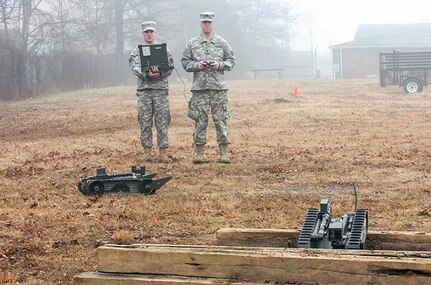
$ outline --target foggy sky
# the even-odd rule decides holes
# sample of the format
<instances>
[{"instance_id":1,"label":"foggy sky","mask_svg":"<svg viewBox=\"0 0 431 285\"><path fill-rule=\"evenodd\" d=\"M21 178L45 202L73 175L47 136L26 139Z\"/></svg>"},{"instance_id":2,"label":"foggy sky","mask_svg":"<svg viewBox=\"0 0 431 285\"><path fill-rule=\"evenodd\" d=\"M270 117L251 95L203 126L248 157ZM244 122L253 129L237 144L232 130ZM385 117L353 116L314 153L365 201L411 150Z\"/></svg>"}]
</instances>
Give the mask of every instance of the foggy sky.
<instances>
[{"instance_id":1,"label":"foggy sky","mask_svg":"<svg viewBox=\"0 0 431 285\"><path fill-rule=\"evenodd\" d=\"M318 0L291 0L293 3L294 10L298 18L295 29L296 32L293 38L292 46L294 50L310 49L310 44L314 48L324 49L331 45L337 44L353 40L357 26L360 24L388 24L411 23L431 23L431 1L427 0L411 0L407 2L403 1L383 0L328 0L324 1Z\"/></svg>"}]
</instances>

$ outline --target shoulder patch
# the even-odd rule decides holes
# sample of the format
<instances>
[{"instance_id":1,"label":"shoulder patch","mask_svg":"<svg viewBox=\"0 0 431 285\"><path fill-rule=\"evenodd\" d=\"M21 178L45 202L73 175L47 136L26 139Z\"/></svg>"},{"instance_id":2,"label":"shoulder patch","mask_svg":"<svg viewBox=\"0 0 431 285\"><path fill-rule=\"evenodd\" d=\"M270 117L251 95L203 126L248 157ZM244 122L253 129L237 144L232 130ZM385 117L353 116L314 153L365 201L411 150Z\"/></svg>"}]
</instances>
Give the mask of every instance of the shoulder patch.
<instances>
[{"instance_id":1,"label":"shoulder patch","mask_svg":"<svg viewBox=\"0 0 431 285\"><path fill-rule=\"evenodd\" d=\"M133 48L130 54L130 56L137 56L138 54L137 49L134 48L134 50Z\"/></svg>"}]
</instances>

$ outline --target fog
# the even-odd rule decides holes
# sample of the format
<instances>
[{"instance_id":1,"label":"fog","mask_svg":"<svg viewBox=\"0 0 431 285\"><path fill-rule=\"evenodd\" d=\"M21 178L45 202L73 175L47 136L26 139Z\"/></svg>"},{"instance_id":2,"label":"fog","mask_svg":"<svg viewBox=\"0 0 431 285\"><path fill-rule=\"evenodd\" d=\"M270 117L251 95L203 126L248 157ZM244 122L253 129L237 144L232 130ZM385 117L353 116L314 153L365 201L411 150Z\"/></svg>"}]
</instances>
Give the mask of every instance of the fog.
<instances>
[{"instance_id":1,"label":"fog","mask_svg":"<svg viewBox=\"0 0 431 285\"><path fill-rule=\"evenodd\" d=\"M234 70L228 74L230 79L250 79L257 75L251 70L262 69L285 69L291 55L305 55L306 70L301 73L284 73L282 77L315 77L319 58L330 68L330 53L320 54L329 46L353 38L356 25L365 19L357 15L359 11L373 11L372 15L380 15L372 7L372 1L361 1L361 6L354 1L272 0L145 0L1 0L0 5L0 100L16 100L53 92L81 89L134 84L135 79L128 67L128 56L131 50L142 42L140 22L152 20L157 22L158 41L167 43L174 56L175 65L181 76L187 78L180 64L181 54L187 41L200 33L199 12L212 11L216 13L216 32L227 40L236 52L237 64ZM276 73L269 73L270 78L278 78ZM385 10L384 6L378 5L379 9ZM391 10L398 6L391 4Z\"/></svg>"},{"instance_id":2,"label":"fog","mask_svg":"<svg viewBox=\"0 0 431 285\"><path fill-rule=\"evenodd\" d=\"M293 32L294 36L291 45L292 49L301 50L308 49L311 45L320 49L327 49L329 46L353 40L357 26L363 24L394 24L417 23L431 23L431 17L429 10L431 7L431 2L424 0L414 0L408 1L408 5L402 2L396 2L389 0L363 0L359 1L355 0L330 0L326 1L312 0L291 0L292 12L296 17L297 21Z\"/></svg>"}]
</instances>

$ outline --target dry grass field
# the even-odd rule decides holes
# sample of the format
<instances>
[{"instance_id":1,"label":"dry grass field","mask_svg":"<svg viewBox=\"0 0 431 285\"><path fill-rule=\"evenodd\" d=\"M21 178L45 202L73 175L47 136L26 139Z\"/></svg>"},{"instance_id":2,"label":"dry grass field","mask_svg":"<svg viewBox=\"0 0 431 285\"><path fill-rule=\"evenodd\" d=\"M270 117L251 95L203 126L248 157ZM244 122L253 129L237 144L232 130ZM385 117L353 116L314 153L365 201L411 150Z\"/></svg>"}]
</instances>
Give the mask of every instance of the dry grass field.
<instances>
[{"instance_id":1,"label":"dry grass field","mask_svg":"<svg viewBox=\"0 0 431 285\"><path fill-rule=\"evenodd\" d=\"M0 284L72 284L74 274L92 270L96 262L96 247L106 243L214 244L216 229L223 227L285 228L299 229L307 208L317 207L321 198L329 197L336 217L354 209L353 183L357 188L359 197L358 206L370 209L370 230L390 230L431 232L431 87L422 93L407 95L398 87L380 88L377 81L230 81L230 100L233 116L229 123L232 142L231 149L232 165L216 164L215 128L210 124L208 151L211 163L203 165L191 164L193 123L188 119L182 85L174 85L171 89L171 108L173 116L170 133L172 164L152 163L146 165L148 171L175 177L152 196L116 196L89 197L81 194L76 187L79 176L93 175L97 166L105 166L108 172L126 172L133 165L142 164L134 87L126 87L80 91L49 96L20 102L0 103ZM300 87L300 97L291 95L294 84Z\"/></svg>"}]
</instances>

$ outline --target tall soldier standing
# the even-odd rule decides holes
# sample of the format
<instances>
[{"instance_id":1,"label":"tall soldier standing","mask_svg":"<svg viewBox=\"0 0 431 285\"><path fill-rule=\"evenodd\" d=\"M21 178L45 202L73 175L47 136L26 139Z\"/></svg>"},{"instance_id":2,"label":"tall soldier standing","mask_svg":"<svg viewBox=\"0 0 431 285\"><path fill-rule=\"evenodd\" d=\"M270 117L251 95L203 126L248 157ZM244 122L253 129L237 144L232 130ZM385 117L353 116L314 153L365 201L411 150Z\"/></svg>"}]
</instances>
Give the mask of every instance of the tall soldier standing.
<instances>
[{"instance_id":1,"label":"tall soldier standing","mask_svg":"<svg viewBox=\"0 0 431 285\"><path fill-rule=\"evenodd\" d=\"M192 97L189 104L188 116L195 121L195 128L193 137L196 150L196 154L193 160L194 163L205 163L209 162L205 152L206 137L208 124L208 117L210 109L215 126L220 153L218 163L231 163L228 154L229 136L227 122L231 115L228 102L227 91L228 90L224 78L224 71L231 71L235 64L235 56L233 50L224 38L214 34L214 25L215 14L212 12L205 12L200 14L200 24L202 31L200 35L190 40L186 46L181 60L183 68L188 72L194 72L192 88Z\"/></svg>"},{"instance_id":2,"label":"tall soldier standing","mask_svg":"<svg viewBox=\"0 0 431 285\"><path fill-rule=\"evenodd\" d=\"M155 66L149 67L147 71L142 73L139 53L137 49L133 49L129 59L129 65L134 73L138 78L137 94L138 98L137 108L138 114L138 120L140 124L141 132L140 138L144 151L144 162L152 162L152 128L154 119L157 135L157 143L159 150L159 160L162 162L169 162L170 160L167 154L167 148L169 147L168 128L171 120L171 116L169 107L168 88L169 90L167 77L171 75L172 69L160 70ZM155 44L157 35L156 30L156 23L151 21L141 23L143 39L146 45ZM169 62L173 62L171 53L168 51Z\"/></svg>"}]
</instances>

